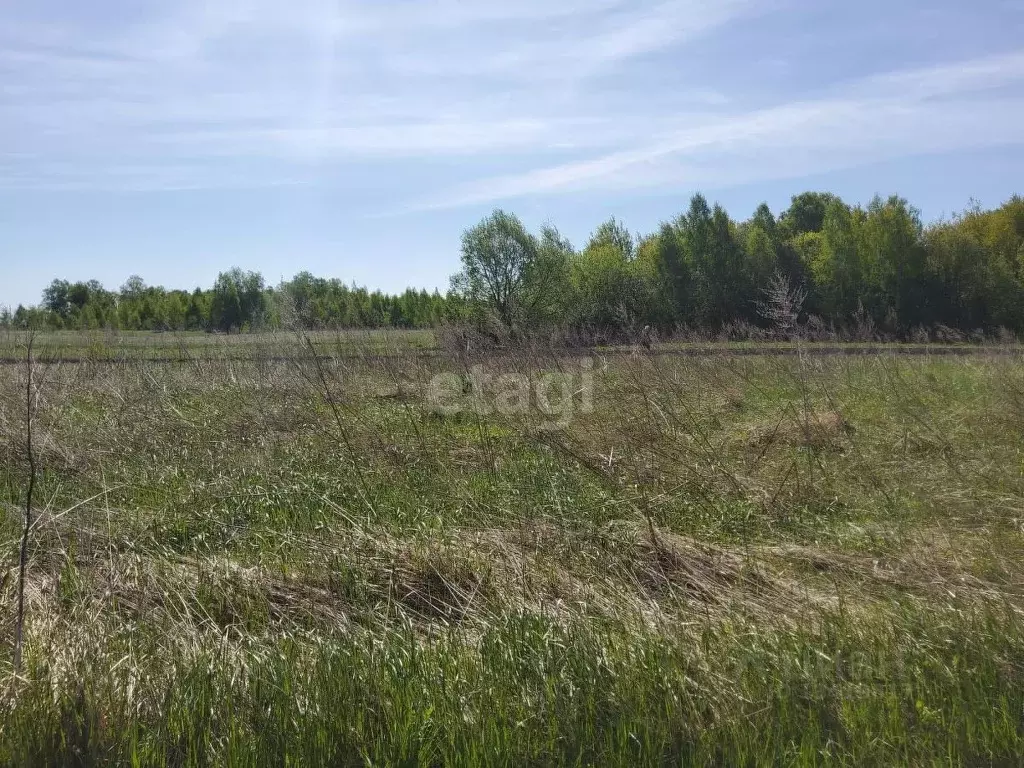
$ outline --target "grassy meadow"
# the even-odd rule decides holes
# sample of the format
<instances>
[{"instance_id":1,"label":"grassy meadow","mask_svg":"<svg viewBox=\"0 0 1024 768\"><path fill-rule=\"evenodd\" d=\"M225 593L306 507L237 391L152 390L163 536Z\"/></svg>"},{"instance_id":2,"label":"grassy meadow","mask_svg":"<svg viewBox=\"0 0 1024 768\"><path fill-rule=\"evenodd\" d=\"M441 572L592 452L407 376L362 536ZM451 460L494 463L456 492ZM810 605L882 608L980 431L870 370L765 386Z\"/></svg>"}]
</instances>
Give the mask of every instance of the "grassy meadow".
<instances>
[{"instance_id":1,"label":"grassy meadow","mask_svg":"<svg viewBox=\"0 0 1024 768\"><path fill-rule=\"evenodd\" d=\"M240 337L55 334L36 337L31 390L23 336L0 337L0 480L0 765L270 765L1016 765L1024 758L1024 357L1016 346L964 355L816 355L798 345L786 356L517 351L485 358L443 349L431 333ZM30 412L36 473L25 585L24 660L13 666L19 551L30 471L25 434Z\"/></svg>"}]
</instances>

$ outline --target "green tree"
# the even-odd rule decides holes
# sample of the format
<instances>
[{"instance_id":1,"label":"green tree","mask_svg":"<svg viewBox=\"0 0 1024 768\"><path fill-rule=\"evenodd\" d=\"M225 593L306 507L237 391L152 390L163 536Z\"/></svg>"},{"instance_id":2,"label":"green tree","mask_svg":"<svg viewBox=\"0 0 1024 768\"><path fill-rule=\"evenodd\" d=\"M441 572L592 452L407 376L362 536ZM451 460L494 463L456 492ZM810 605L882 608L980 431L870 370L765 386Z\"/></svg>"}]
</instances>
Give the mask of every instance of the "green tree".
<instances>
[{"instance_id":1,"label":"green tree","mask_svg":"<svg viewBox=\"0 0 1024 768\"><path fill-rule=\"evenodd\" d=\"M748 291L753 294L764 290L780 270L778 247L778 226L767 204L763 203L758 206L753 217L743 225L740 233L746 265L744 270L750 284Z\"/></svg>"},{"instance_id":2,"label":"green tree","mask_svg":"<svg viewBox=\"0 0 1024 768\"><path fill-rule=\"evenodd\" d=\"M691 287L691 268L680 233L670 224L664 223L656 235L644 241L639 249L637 260L638 271L644 275L645 281L652 285L656 299L648 318L651 324L667 329L678 323L685 323L692 320L690 291Z\"/></svg>"},{"instance_id":3,"label":"green tree","mask_svg":"<svg viewBox=\"0 0 1024 768\"><path fill-rule=\"evenodd\" d=\"M860 229L863 216L862 212L853 210L839 200L834 200L828 205L818 243L820 247L811 254L809 264L814 283L821 301L821 308L829 316L846 322L853 317L859 307L873 302L873 297L865 278L865 271L861 261Z\"/></svg>"},{"instance_id":4,"label":"green tree","mask_svg":"<svg viewBox=\"0 0 1024 768\"><path fill-rule=\"evenodd\" d=\"M922 241L923 230L918 212L903 199L893 196L884 202L876 196L869 205L861 229L862 261L868 264L871 282L878 292L876 304L879 319L891 326L895 320L896 328L908 328L931 319L928 303L929 294L925 252Z\"/></svg>"},{"instance_id":5,"label":"green tree","mask_svg":"<svg viewBox=\"0 0 1024 768\"><path fill-rule=\"evenodd\" d=\"M62 318L66 318L70 312L71 305L69 295L71 289L71 285L68 281L59 279L54 279L48 287L44 289L42 297L42 304L44 309Z\"/></svg>"},{"instance_id":6,"label":"green tree","mask_svg":"<svg viewBox=\"0 0 1024 768\"><path fill-rule=\"evenodd\" d=\"M606 245L613 247L621 253L625 259L629 260L635 257L636 244L633 236L623 224L613 217L598 227L592 235L588 244L588 248Z\"/></svg>"},{"instance_id":7,"label":"green tree","mask_svg":"<svg viewBox=\"0 0 1024 768\"><path fill-rule=\"evenodd\" d=\"M462 239L462 271L453 278L453 289L464 296L480 321L491 314L509 333L516 334L528 328L535 319L533 312L537 307L546 304L551 287L544 282L545 262L540 257L540 244L517 217L497 209L494 213L464 233Z\"/></svg>"},{"instance_id":8,"label":"green tree","mask_svg":"<svg viewBox=\"0 0 1024 768\"><path fill-rule=\"evenodd\" d=\"M830 204L839 198L829 193L813 192L804 192L793 197L789 208L781 215L779 224L787 239L809 232L820 232L823 227L826 210Z\"/></svg>"},{"instance_id":9,"label":"green tree","mask_svg":"<svg viewBox=\"0 0 1024 768\"><path fill-rule=\"evenodd\" d=\"M236 267L227 272L220 273L214 285L211 302L211 321L214 327L224 331L239 330L247 330L262 324L265 306L264 281L262 276L255 272L245 272Z\"/></svg>"},{"instance_id":10,"label":"green tree","mask_svg":"<svg viewBox=\"0 0 1024 768\"><path fill-rule=\"evenodd\" d=\"M698 194L693 197L688 212L677 223L692 272L692 296L694 321L703 326L716 327L735 318L743 311L752 312L753 306L744 288L742 252L736 239L735 227L721 206L710 207L702 195Z\"/></svg>"},{"instance_id":11,"label":"green tree","mask_svg":"<svg viewBox=\"0 0 1024 768\"><path fill-rule=\"evenodd\" d=\"M628 259L616 244L605 241L595 241L573 260L570 272L575 299L573 314L573 325L606 331L617 331L644 325L654 299L654 286L649 280L650 274L645 272L643 263Z\"/></svg>"}]
</instances>

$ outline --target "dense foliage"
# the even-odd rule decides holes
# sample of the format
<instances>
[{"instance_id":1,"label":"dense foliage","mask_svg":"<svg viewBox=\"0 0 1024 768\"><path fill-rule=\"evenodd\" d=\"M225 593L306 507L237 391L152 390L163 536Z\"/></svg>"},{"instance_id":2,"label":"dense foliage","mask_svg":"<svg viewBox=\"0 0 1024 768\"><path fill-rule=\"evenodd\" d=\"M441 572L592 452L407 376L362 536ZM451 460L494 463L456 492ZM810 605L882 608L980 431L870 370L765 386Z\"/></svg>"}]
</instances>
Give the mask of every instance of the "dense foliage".
<instances>
[{"instance_id":1,"label":"dense foliage","mask_svg":"<svg viewBox=\"0 0 1024 768\"><path fill-rule=\"evenodd\" d=\"M234 269L220 274L210 290L196 288L193 292L146 285L140 277L134 275L117 291L108 291L96 281L81 284L56 279L44 290L41 305L31 308L20 306L13 312L0 312L0 325L40 328L205 331L243 331L285 327L323 328L328 327L380 327L421 328L438 324L450 307L458 305L457 298L411 289L396 296L347 285L336 279L323 279L304 272L276 287L267 287L261 274Z\"/></svg>"},{"instance_id":2,"label":"dense foliage","mask_svg":"<svg viewBox=\"0 0 1024 768\"><path fill-rule=\"evenodd\" d=\"M546 229L539 238L523 234L521 222L499 211L466 234L463 247L463 271L455 280L476 318L512 332L550 322L598 331L634 330L647 325L665 330L685 328L712 330L777 325L780 310L813 329L908 336L916 331L946 327L969 331L1024 330L1024 199L1016 196L995 211L976 208L925 228L917 211L901 198L873 199L867 207L850 206L831 194L805 193L794 197L790 208L777 218L762 204L748 221L737 223L719 206L711 207L702 195L694 196L687 211L652 235L636 237L613 219L598 228L584 249L577 253L554 232Z\"/></svg>"},{"instance_id":3,"label":"dense foliage","mask_svg":"<svg viewBox=\"0 0 1024 768\"><path fill-rule=\"evenodd\" d=\"M848 205L832 194L809 192L795 196L789 208L777 217L763 203L749 220L737 222L698 193L685 212L648 236L635 236L614 219L600 226L580 252L551 226L534 236L517 217L499 210L463 234L462 267L447 295L412 290L393 296L302 273L276 287L267 287L259 274L235 269L220 275L211 290L180 291L148 286L134 276L116 293L94 282L74 283L56 279L44 292L41 306L0 314L0 324L29 327L201 330L246 330L264 327L430 327L448 319L471 317L484 326L513 334L551 328L619 333L648 325L668 332L682 327L719 331L734 325L766 326L765 299L772 287L787 286L801 295L800 320L820 329L908 335L916 330L946 326L967 331L1005 329L1024 332L1024 199L1016 196L997 209L985 211L975 206L951 219L924 226L917 211L900 197L876 198L865 207Z\"/></svg>"}]
</instances>

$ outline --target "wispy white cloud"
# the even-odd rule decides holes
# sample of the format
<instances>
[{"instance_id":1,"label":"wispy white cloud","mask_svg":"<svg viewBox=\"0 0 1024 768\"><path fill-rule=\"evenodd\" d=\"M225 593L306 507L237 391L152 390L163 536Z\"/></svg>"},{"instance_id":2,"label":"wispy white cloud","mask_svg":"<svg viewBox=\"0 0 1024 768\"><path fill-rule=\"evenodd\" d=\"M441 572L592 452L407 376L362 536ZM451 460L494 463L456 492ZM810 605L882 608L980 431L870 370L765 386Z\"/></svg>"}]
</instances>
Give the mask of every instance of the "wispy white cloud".
<instances>
[{"instance_id":1,"label":"wispy white cloud","mask_svg":"<svg viewBox=\"0 0 1024 768\"><path fill-rule=\"evenodd\" d=\"M99 179L121 179L125 167L151 169L165 159L182 178L193 168L195 186L222 184L219 158L254 158L260 166L245 178L273 184L296 173L290 163L344 161L355 157L394 158L562 151L615 146L631 136L648 116L611 121L593 101L601 88L584 82L622 61L642 57L694 38L754 10L753 0L723 0L715 5L689 0L525 0L433 1L303 0L284 4L271 0L181 0L122 20L113 6L96 3L97 17L62 20L19 17L0 27L0 92L5 116L0 139L7 151L52 159L33 174L0 154L5 184L63 187L76 166ZM692 101L700 105L725 98L703 87L693 89ZM152 173L154 188L169 174Z\"/></svg>"},{"instance_id":2,"label":"wispy white cloud","mask_svg":"<svg viewBox=\"0 0 1024 768\"><path fill-rule=\"evenodd\" d=\"M711 3L688 0L668 0L657 4L643 3L622 7L609 6L606 13L579 13L567 19L569 23L546 28L531 27L528 36L496 50L484 49L482 56L465 56L461 50L447 55L442 51L429 50L416 57L397 57L401 72L408 74L426 71L436 74L510 75L532 84L552 79L559 80L592 76L621 61L657 52L707 33L738 18L767 11L769 4L758 4L751 0L721 0Z\"/></svg>"},{"instance_id":3,"label":"wispy white cloud","mask_svg":"<svg viewBox=\"0 0 1024 768\"><path fill-rule=\"evenodd\" d=\"M866 77L848 86L847 90L852 94L874 98L887 97L920 99L981 91L1016 84L1024 78L1024 51L1012 51L1005 53L995 54L965 61L960 61L928 67L884 73Z\"/></svg>"},{"instance_id":4,"label":"wispy white cloud","mask_svg":"<svg viewBox=\"0 0 1024 768\"><path fill-rule=\"evenodd\" d=\"M845 85L836 94L743 113L715 117L656 141L640 141L628 148L580 160L472 182L424 202L418 207L439 208L478 204L531 195L675 185L724 185L819 172L900 156L1024 142L1018 127L1024 117L1024 94L1019 90L996 98L986 92L1024 83L1024 53L1015 52L952 64L876 75Z\"/></svg>"},{"instance_id":5,"label":"wispy white cloud","mask_svg":"<svg viewBox=\"0 0 1024 768\"><path fill-rule=\"evenodd\" d=\"M560 3L549 0L520 0L516 2L495 2L486 0L471 3L460 0L403 0L399 2L387 2L370 4L353 2L339 4L339 10L349 28L362 32L392 32L397 29L454 28L484 24L516 22L536 22L597 13L627 6L630 0L564 0Z\"/></svg>"},{"instance_id":6,"label":"wispy white cloud","mask_svg":"<svg viewBox=\"0 0 1024 768\"><path fill-rule=\"evenodd\" d=\"M776 177L805 166L816 170L929 149L936 151L1017 141L1011 128L1020 123L1024 54L1019 51L922 68L891 71L793 93L747 93L735 78L720 81L699 75L701 61L680 65L688 47L773 15L783 16L809 0L325 0L180 0L134 6L97 0L84 11L53 18L0 8L0 188L169 189L292 184L343 178L346 163L376 163L403 190L401 165L413 159L445 161L445 169L412 193L420 207L450 207L531 195Z\"/></svg>"}]
</instances>

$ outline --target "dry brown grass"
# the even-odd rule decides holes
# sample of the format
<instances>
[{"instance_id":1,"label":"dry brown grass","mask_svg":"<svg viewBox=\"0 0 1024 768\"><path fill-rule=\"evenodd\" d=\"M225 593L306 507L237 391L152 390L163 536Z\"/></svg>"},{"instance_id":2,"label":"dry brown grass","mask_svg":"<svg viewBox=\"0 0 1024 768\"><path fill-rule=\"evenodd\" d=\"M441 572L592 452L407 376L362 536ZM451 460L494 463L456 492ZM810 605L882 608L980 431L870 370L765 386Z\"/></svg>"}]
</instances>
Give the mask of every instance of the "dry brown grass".
<instances>
[{"instance_id":1,"label":"dry brown grass","mask_svg":"<svg viewBox=\"0 0 1024 768\"><path fill-rule=\"evenodd\" d=\"M855 429L841 414L831 410L817 409L782 418L772 424L760 423L747 427L747 441L752 448L762 452L770 450L774 447L803 447L821 450L840 450L848 443L848 439Z\"/></svg>"},{"instance_id":2,"label":"dry brown grass","mask_svg":"<svg viewBox=\"0 0 1024 768\"><path fill-rule=\"evenodd\" d=\"M241 676L289 648L301 655L352 638L376 659L402 637L423 650L451 642L453 659L468 658L514 621L541 618L546 633L613 632L631 664L637 641L655 651L648 673L653 686L715 661L712 638L743 638L758 674L763 651L783 669L793 650L776 638L831 655L822 627L843 621L843 644L857 646L862 624L878 627L878 646L896 654L885 632L904 610L954 619L995 607L1015 615L1024 600L1019 526L1009 524L1024 511L1013 435L990 416L1003 401L992 369L952 362L905 367L902 391L886 390L887 374L870 361L615 359L602 375L594 414L577 413L564 430L541 429L544 414L443 416L432 412L422 391L444 360L322 361L324 374L299 355L293 361L200 361L187 365L82 366L58 370L42 407L38 448L46 473L41 514L32 534L28 592L31 647L61 670L60 685L74 685L74 666L85 657L170 685L179 669L159 669L161 657L186 665L213 647ZM16 519L21 466L17 413L0 414L8 495L0 501L4 523ZM718 712L757 716L757 711L729 708L752 690L789 695L732 678L725 664L701 679ZM553 370L574 362L533 353L487 361L493 373ZM596 678L603 674L601 651L573 662ZM655 652L682 643L685 662L664 662ZM160 710L156 689L127 701ZM10 602L12 584L0 569L0 602ZM570 644L556 658L592 653ZM0 401L17 383L0 380Z\"/></svg>"}]
</instances>

